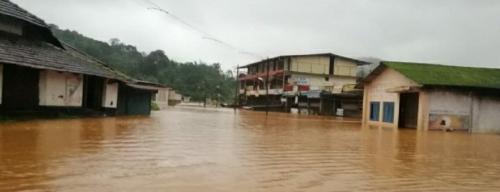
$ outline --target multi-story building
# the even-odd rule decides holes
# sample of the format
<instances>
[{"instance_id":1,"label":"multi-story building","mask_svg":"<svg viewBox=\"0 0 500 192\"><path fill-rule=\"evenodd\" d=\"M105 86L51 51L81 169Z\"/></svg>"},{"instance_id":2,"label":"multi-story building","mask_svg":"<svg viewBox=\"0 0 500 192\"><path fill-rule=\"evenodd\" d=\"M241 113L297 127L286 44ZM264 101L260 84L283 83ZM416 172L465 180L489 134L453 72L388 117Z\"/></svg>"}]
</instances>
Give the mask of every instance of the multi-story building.
<instances>
[{"instance_id":1,"label":"multi-story building","mask_svg":"<svg viewBox=\"0 0 500 192\"><path fill-rule=\"evenodd\" d=\"M308 112L319 113L336 110L336 105L334 101L329 102L322 99L322 95L332 95L345 93L346 88L351 87L357 83L357 72L358 66L367 63L359 60L329 53L323 54L295 55L280 56L253 63L242 67L239 69L246 69L246 72L239 74L239 96L240 105L257 109L266 107L275 110L281 110L290 111L291 108L306 109Z\"/></svg>"}]
</instances>

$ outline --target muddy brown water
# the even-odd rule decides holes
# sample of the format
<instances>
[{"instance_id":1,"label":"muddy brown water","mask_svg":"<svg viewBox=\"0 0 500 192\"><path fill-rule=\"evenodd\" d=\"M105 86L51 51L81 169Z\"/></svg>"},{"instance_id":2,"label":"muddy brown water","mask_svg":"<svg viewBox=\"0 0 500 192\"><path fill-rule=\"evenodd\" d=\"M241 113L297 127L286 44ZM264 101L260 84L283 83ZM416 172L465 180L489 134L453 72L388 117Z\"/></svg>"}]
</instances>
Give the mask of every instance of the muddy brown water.
<instances>
[{"instance_id":1,"label":"muddy brown water","mask_svg":"<svg viewBox=\"0 0 500 192\"><path fill-rule=\"evenodd\" d=\"M262 113L241 111L235 114L232 110L196 109L183 108L157 112L150 117L96 118L66 120L41 120L0 124L0 191L216 191L374 191L498 191L500 187L500 136L492 135L434 132L418 132L411 130L401 130L361 128L359 120L311 117L272 113L267 117Z\"/></svg>"}]
</instances>

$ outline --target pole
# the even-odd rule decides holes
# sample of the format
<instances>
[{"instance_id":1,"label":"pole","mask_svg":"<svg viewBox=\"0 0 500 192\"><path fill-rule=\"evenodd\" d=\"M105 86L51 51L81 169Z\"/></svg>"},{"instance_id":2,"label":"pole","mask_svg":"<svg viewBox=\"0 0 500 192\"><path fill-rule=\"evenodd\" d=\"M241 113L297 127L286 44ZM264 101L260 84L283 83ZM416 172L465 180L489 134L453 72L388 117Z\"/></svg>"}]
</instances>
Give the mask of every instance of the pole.
<instances>
[{"instance_id":1,"label":"pole","mask_svg":"<svg viewBox=\"0 0 500 192\"><path fill-rule=\"evenodd\" d=\"M286 79L286 72L284 59L280 58L280 61L278 62L283 62L283 66L282 71L283 69L282 87L282 98L283 96L286 100L285 105L285 109L283 109L287 112L289 112L288 109L288 99L285 95Z\"/></svg>"},{"instance_id":2,"label":"pole","mask_svg":"<svg viewBox=\"0 0 500 192\"><path fill-rule=\"evenodd\" d=\"M239 65L237 65L237 71L236 76L235 80L236 78L235 98L233 106L233 107L236 112L237 106L238 108L240 104L240 100L239 91L241 88L240 89L240 84L241 84L239 80Z\"/></svg>"},{"instance_id":3,"label":"pole","mask_svg":"<svg viewBox=\"0 0 500 192\"><path fill-rule=\"evenodd\" d=\"M266 73L267 73L266 76L266 84L265 82L266 90L266 116L268 115L269 111L269 75L270 65L269 61L270 62L269 58L267 58L266 67L267 68Z\"/></svg>"}]
</instances>

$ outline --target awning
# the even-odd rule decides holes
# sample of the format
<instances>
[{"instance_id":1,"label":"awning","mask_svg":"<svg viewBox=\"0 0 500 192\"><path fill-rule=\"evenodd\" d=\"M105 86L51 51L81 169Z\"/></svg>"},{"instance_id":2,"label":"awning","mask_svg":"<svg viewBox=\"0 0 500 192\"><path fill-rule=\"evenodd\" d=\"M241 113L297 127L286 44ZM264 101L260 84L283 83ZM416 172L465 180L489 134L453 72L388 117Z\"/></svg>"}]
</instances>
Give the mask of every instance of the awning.
<instances>
[{"instance_id":1,"label":"awning","mask_svg":"<svg viewBox=\"0 0 500 192\"><path fill-rule=\"evenodd\" d=\"M386 89L386 92L391 93L397 93L406 92L419 89L420 88L422 87L420 86L398 86L400 87L395 87Z\"/></svg>"},{"instance_id":2,"label":"awning","mask_svg":"<svg viewBox=\"0 0 500 192\"><path fill-rule=\"evenodd\" d=\"M161 87L154 86L148 85L144 85L129 83L125 84L130 87L138 89L151 91L155 91L155 92L159 90Z\"/></svg>"},{"instance_id":3,"label":"awning","mask_svg":"<svg viewBox=\"0 0 500 192\"><path fill-rule=\"evenodd\" d=\"M311 90L313 91L302 92L301 95L306 96L308 97L306 98L310 98L317 99L321 98L321 95L322 91L320 90Z\"/></svg>"}]
</instances>

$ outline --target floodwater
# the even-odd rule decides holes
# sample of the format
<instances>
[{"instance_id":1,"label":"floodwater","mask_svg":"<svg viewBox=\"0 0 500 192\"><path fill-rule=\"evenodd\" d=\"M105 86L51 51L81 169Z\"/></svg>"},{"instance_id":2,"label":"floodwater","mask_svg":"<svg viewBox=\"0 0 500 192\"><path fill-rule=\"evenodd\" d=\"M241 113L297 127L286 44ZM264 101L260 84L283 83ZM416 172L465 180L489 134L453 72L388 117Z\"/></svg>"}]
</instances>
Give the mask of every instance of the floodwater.
<instances>
[{"instance_id":1,"label":"floodwater","mask_svg":"<svg viewBox=\"0 0 500 192\"><path fill-rule=\"evenodd\" d=\"M247 191L281 191L285 192L306 191L498 191L500 187L500 135L469 135L464 133L418 132L411 130L399 130L362 128L358 120L300 116L285 114L271 114L266 118L265 113L225 110L183 108L154 113L151 117L97 118L66 120L41 120L0 124L0 191L167 191L186 192L215 191L220 192Z\"/></svg>"}]
</instances>

